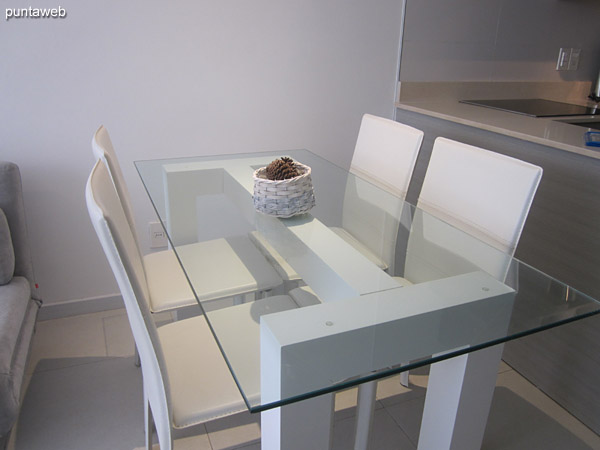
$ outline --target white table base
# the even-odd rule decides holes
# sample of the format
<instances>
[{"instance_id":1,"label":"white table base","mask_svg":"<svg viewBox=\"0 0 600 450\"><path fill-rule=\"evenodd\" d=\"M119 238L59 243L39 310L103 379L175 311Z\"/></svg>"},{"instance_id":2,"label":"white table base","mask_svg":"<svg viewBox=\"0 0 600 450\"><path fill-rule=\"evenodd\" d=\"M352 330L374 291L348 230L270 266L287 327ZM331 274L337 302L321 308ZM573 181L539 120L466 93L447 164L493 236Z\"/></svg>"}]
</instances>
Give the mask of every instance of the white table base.
<instances>
[{"instance_id":1,"label":"white table base","mask_svg":"<svg viewBox=\"0 0 600 450\"><path fill-rule=\"evenodd\" d=\"M261 413L261 450L305 450L310 449L321 450L330 450L332 442L332 438L334 403L334 394L327 394L266 411Z\"/></svg>"},{"instance_id":2,"label":"white table base","mask_svg":"<svg viewBox=\"0 0 600 450\"><path fill-rule=\"evenodd\" d=\"M446 360L431 365L428 385L418 445L418 450L480 450L492 401L503 344ZM303 450L307 449L326 450L331 448L332 440L334 401L334 393L321 396L270 410L261 413L261 450ZM355 441L355 450L368 448L368 435L362 435L364 439ZM366 409L362 413L370 416L372 412ZM365 385L377 386L375 382ZM357 417L362 414L357 410Z\"/></svg>"},{"instance_id":3,"label":"white table base","mask_svg":"<svg viewBox=\"0 0 600 450\"><path fill-rule=\"evenodd\" d=\"M418 445L418 450L480 450L490 409L503 349L503 344L495 346L433 364L431 366L423 416Z\"/></svg>"}]
</instances>

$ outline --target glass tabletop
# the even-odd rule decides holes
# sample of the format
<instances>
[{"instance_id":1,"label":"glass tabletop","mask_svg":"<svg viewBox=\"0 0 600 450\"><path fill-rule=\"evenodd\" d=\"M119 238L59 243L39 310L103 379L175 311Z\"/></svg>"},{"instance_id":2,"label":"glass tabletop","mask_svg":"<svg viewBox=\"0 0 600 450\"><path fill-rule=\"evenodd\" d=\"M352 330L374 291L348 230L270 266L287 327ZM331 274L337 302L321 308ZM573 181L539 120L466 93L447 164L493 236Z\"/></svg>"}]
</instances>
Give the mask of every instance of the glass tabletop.
<instances>
[{"instance_id":1,"label":"glass tabletop","mask_svg":"<svg viewBox=\"0 0 600 450\"><path fill-rule=\"evenodd\" d=\"M599 313L599 302L499 250L486 237L469 234L408 203L365 175L357 176L304 149L284 151L142 161L135 165L180 263L250 411L257 412L373 380L477 350ZM312 185L316 204L308 213L282 219L256 211L253 204L254 171L285 155L311 168ZM212 282L199 262L198 251L224 247L245 262L249 243L283 276L280 285L254 295L225 292L216 297L210 287Z\"/></svg>"}]
</instances>

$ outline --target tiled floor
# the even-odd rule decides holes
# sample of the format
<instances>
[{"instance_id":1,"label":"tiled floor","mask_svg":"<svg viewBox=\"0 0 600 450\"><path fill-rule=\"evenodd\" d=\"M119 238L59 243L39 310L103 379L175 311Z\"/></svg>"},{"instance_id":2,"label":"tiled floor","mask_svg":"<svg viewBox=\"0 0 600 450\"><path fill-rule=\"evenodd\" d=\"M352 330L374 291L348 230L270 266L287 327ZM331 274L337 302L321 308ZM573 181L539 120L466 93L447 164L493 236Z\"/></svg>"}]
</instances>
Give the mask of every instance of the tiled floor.
<instances>
[{"instance_id":1,"label":"tiled floor","mask_svg":"<svg viewBox=\"0 0 600 450\"><path fill-rule=\"evenodd\" d=\"M144 448L141 373L133 364L133 343L124 309L39 322L28 372L28 386L20 417L9 444L9 450L136 450ZM504 363L500 370L491 412L482 449L488 450L567 450L600 449L600 437L588 429ZM396 377L380 382L371 445L374 450L399 450L416 448L427 380L426 370L411 372L411 389L402 388ZM258 450L260 446L260 416L244 413L201 425L179 436L176 442L176 449L215 450L235 449ZM355 389L337 394L334 430L334 450L350 450L354 418Z\"/></svg>"}]
</instances>

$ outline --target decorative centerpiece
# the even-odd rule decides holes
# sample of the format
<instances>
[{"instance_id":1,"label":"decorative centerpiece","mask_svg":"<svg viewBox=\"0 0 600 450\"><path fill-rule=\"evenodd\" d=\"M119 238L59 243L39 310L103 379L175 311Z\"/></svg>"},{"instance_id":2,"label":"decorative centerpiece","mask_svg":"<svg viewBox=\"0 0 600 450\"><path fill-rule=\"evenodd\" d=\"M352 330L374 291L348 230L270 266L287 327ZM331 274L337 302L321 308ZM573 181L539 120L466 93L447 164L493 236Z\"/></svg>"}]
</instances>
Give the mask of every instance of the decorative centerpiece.
<instances>
[{"instance_id":1,"label":"decorative centerpiece","mask_svg":"<svg viewBox=\"0 0 600 450\"><path fill-rule=\"evenodd\" d=\"M273 161L267 166L256 170L253 175L254 181L254 208L263 213L283 218L291 217L309 211L315 204L311 175L311 168L298 162L294 162L290 157L283 157Z\"/></svg>"}]
</instances>

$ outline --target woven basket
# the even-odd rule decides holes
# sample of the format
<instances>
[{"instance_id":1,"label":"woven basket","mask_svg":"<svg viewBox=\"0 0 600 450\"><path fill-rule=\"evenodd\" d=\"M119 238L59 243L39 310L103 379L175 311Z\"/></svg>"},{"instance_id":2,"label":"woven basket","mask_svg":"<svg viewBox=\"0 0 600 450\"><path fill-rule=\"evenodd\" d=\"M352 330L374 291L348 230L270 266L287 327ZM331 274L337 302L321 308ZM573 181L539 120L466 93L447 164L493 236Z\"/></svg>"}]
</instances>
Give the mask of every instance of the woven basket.
<instances>
[{"instance_id":1,"label":"woven basket","mask_svg":"<svg viewBox=\"0 0 600 450\"><path fill-rule=\"evenodd\" d=\"M311 168L298 162L293 162L300 175L289 179L281 180L269 180L266 176L266 166L256 170L253 175L254 181L254 206L257 211L274 216L284 218L290 217L307 212L315 205L315 201L311 176Z\"/></svg>"}]
</instances>

